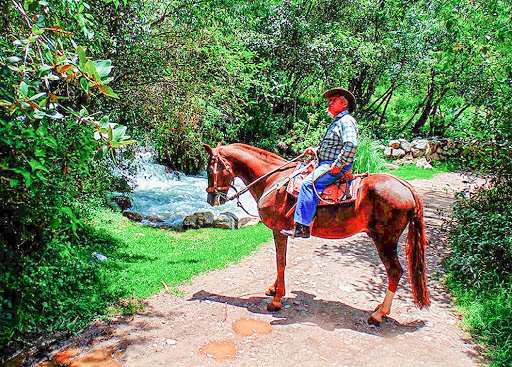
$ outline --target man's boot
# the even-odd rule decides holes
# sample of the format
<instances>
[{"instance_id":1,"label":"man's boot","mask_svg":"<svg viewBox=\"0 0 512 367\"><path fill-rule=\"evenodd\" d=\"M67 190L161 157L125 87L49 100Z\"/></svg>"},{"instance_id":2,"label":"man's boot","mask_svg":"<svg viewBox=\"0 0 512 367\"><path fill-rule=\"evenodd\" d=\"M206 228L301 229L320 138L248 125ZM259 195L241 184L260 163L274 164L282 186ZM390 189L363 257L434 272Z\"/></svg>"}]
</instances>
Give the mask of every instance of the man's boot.
<instances>
[{"instance_id":1,"label":"man's boot","mask_svg":"<svg viewBox=\"0 0 512 367\"><path fill-rule=\"evenodd\" d=\"M280 231L280 233L293 238L299 237L300 238L309 238L310 236L310 230L309 226L303 225L299 223L296 223L293 230L288 230L284 229Z\"/></svg>"}]
</instances>

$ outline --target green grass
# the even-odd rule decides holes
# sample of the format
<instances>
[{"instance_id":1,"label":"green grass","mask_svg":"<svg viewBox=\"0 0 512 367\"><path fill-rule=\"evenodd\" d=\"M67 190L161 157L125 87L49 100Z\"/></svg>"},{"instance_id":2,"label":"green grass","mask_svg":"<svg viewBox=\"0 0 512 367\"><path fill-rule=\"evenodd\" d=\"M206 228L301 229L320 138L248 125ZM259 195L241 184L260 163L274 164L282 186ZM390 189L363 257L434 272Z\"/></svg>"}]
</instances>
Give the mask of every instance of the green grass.
<instances>
[{"instance_id":1,"label":"green grass","mask_svg":"<svg viewBox=\"0 0 512 367\"><path fill-rule=\"evenodd\" d=\"M484 356L488 364L493 367L508 367L512 365L512 286L497 287L489 292L479 292L472 290L468 290L464 284L448 281L450 288L456 297L456 304L463 316L462 323L462 327L469 331L478 342L485 346L485 352Z\"/></svg>"},{"instance_id":2,"label":"green grass","mask_svg":"<svg viewBox=\"0 0 512 367\"><path fill-rule=\"evenodd\" d=\"M384 168L380 171L389 173L406 180L421 179L431 179L435 175L439 173L450 172L457 170L456 165L446 162L434 162L433 169L424 169L420 168L413 164L409 165L405 164L401 166L396 170L391 171Z\"/></svg>"},{"instance_id":3,"label":"green grass","mask_svg":"<svg viewBox=\"0 0 512 367\"><path fill-rule=\"evenodd\" d=\"M112 238L118 244L114 252L104 254L109 258L100 267L104 280L104 284L113 291L121 289L124 297L144 298L162 289L162 280L170 288L189 281L193 276L206 271L223 267L230 263L236 262L255 251L261 244L272 240L272 232L262 224L243 228L234 231L230 230L212 228L179 232L144 226L128 220L117 213L106 210L99 210L94 213L96 231L100 231Z\"/></svg>"},{"instance_id":4,"label":"green grass","mask_svg":"<svg viewBox=\"0 0 512 367\"><path fill-rule=\"evenodd\" d=\"M262 224L243 228L238 230L206 229L178 232L168 229L164 230L141 225L124 218L120 213L89 203L82 208L88 223L75 234L55 234L45 246L45 251L24 256L20 261L21 265L16 275L9 278L9 289L20 289L21 301L15 309L0 295L0 322L0 350L14 340L32 340L35 336L47 334L56 330L75 330L84 327L92 320L100 316L113 313L133 313L143 299L163 289L162 280L172 292L178 285L190 281L194 275L214 269L221 268L238 261L255 251L263 244L272 240L272 232ZM100 262L91 257L94 251L109 257L106 261Z\"/></svg>"}]
</instances>

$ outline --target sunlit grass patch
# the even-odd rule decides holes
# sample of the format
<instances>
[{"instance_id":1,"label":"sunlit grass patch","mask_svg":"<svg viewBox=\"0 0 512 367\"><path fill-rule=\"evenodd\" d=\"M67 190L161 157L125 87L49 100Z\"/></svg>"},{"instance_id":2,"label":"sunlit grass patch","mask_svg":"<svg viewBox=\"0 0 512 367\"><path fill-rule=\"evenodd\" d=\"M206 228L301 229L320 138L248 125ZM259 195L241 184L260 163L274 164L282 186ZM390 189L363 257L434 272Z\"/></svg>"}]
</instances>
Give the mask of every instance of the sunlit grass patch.
<instances>
[{"instance_id":1,"label":"sunlit grass patch","mask_svg":"<svg viewBox=\"0 0 512 367\"><path fill-rule=\"evenodd\" d=\"M405 164L401 166L396 170L391 171L385 168L382 169L381 172L386 172L406 180L421 179L431 179L435 175L439 173L451 172L456 170L456 165L446 162L433 162L433 169L426 169L420 168L413 164Z\"/></svg>"},{"instance_id":2,"label":"sunlit grass patch","mask_svg":"<svg viewBox=\"0 0 512 367\"><path fill-rule=\"evenodd\" d=\"M112 237L117 243L117 248L110 253L103 254L109 258L100 268L106 286L111 288L112 293L121 291L123 297L143 298L155 293L162 289L162 281L170 288L189 281L193 276L206 271L223 267L230 263L236 262L248 255L258 248L260 244L268 242L272 239L272 232L262 224L243 228L234 231L222 229L210 228L181 232L144 226L130 221L119 214L109 211L103 210L95 213L96 222L94 226L98 230Z\"/></svg>"}]
</instances>

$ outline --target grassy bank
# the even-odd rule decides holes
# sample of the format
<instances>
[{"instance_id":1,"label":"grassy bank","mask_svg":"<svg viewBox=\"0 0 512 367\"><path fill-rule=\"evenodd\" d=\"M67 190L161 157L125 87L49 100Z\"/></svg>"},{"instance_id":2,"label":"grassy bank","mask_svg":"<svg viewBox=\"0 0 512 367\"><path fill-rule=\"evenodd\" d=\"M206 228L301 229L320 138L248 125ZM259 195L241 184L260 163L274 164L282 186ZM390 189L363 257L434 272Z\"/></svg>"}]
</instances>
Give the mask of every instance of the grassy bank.
<instances>
[{"instance_id":1,"label":"grassy bank","mask_svg":"<svg viewBox=\"0 0 512 367\"><path fill-rule=\"evenodd\" d=\"M47 244L44 252L35 252L18 259L23 265L8 286L21 291L19 304L7 304L0 315L4 326L0 332L0 361L14 351L32 346L41 337L57 330L74 330L84 327L93 319L109 313L133 312L139 300L157 292L163 288L162 280L171 291L180 284L189 281L193 276L206 271L219 268L238 261L272 239L272 232L262 224L233 231L213 228L180 232L143 226L124 217L120 213L105 209L87 209L90 204L81 209L88 211L86 224L74 234L54 234ZM106 261L99 261L92 256L94 251L107 257Z\"/></svg>"},{"instance_id":2,"label":"grassy bank","mask_svg":"<svg viewBox=\"0 0 512 367\"><path fill-rule=\"evenodd\" d=\"M223 267L230 263L236 262L258 248L260 244L268 242L272 239L272 232L262 224L243 228L234 231L221 229L209 228L179 232L145 226L130 221L119 214L105 210L95 212L95 228L111 237L117 244L115 250L105 254L109 259L102 263L101 272L108 287L115 289L122 289L124 296L139 298L146 297L162 289L162 280L167 286L172 287L188 281L195 275L209 270Z\"/></svg>"}]
</instances>

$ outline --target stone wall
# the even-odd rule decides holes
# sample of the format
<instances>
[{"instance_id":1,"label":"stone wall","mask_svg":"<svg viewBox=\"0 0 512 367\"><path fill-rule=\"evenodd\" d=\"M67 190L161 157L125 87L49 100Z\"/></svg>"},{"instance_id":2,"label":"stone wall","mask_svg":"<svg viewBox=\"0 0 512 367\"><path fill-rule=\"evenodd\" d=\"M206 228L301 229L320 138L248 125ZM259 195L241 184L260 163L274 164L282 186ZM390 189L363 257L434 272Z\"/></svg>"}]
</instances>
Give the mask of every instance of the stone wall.
<instances>
[{"instance_id":1,"label":"stone wall","mask_svg":"<svg viewBox=\"0 0 512 367\"><path fill-rule=\"evenodd\" d=\"M442 138L431 138L429 139L415 139L409 142L405 139L401 139L391 140L387 146L383 145L379 145L377 149L381 150L387 159L392 159L394 164L413 164L436 161L446 161L447 159L460 156L464 148L465 143L462 140Z\"/></svg>"}]
</instances>

